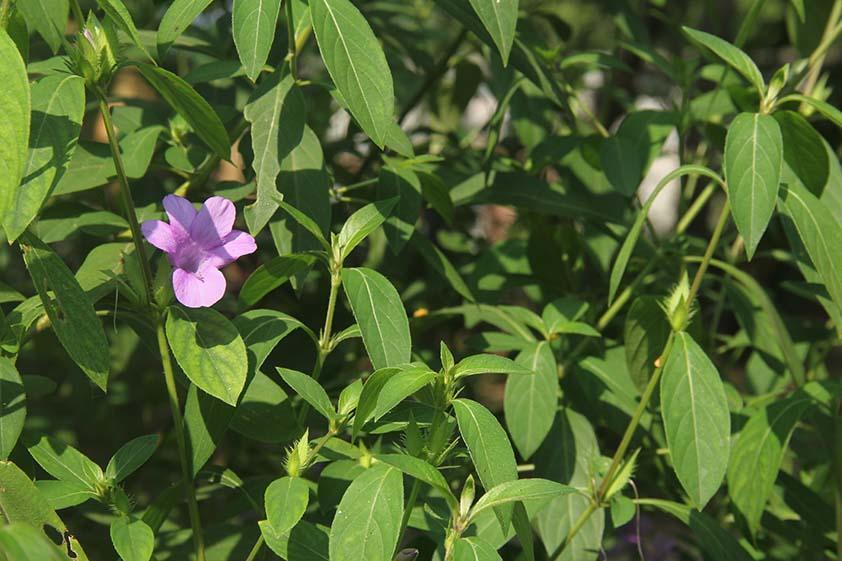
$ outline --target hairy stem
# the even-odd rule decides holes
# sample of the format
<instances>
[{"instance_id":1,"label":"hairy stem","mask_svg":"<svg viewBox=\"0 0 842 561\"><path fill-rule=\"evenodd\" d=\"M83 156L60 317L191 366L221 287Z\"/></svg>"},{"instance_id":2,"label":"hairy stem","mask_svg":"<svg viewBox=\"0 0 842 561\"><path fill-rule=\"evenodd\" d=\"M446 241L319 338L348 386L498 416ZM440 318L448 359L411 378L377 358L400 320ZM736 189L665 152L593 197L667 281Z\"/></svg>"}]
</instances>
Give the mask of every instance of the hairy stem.
<instances>
[{"instance_id":1,"label":"hairy stem","mask_svg":"<svg viewBox=\"0 0 842 561\"><path fill-rule=\"evenodd\" d=\"M188 505L188 509L197 561L205 561L204 540L192 475L183 426L183 421L170 352L164 329L163 317L159 317L157 323L157 338L173 420L180 460L185 495Z\"/></svg>"}]
</instances>

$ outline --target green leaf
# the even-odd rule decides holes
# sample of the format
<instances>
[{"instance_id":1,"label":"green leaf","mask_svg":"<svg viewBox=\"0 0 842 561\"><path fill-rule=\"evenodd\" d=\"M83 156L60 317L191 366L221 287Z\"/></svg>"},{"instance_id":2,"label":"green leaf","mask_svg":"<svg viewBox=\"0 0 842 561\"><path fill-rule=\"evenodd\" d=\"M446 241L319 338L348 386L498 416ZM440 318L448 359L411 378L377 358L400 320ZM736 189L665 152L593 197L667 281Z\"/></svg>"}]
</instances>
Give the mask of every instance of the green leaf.
<instances>
[{"instance_id":1,"label":"green leaf","mask_svg":"<svg viewBox=\"0 0 842 561\"><path fill-rule=\"evenodd\" d=\"M186 82L178 76L160 67L137 62L135 64L142 75L173 109L180 114L204 143L222 159L229 160L231 143L225 128L219 117L207 102Z\"/></svg>"},{"instance_id":2,"label":"green leaf","mask_svg":"<svg viewBox=\"0 0 842 561\"><path fill-rule=\"evenodd\" d=\"M742 515L752 535L756 535L760 527L761 517L771 494L789 442L796 425L802 416L814 402L811 396L802 389L789 397L760 408L753 413L741 430L732 450L727 474L729 494L737 511Z\"/></svg>"},{"instance_id":3,"label":"green leaf","mask_svg":"<svg viewBox=\"0 0 842 561\"><path fill-rule=\"evenodd\" d=\"M634 301L627 314L624 329L624 334L626 361L631 378L638 390L642 392L645 388L655 369L655 360L661 356L671 331L669 323L657 297L651 296L640 296Z\"/></svg>"},{"instance_id":4,"label":"green leaf","mask_svg":"<svg viewBox=\"0 0 842 561\"><path fill-rule=\"evenodd\" d=\"M494 42L502 58L503 66L507 66L514 39L518 16L518 0L470 0L471 5Z\"/></svg>"},{"instance_id":5,"label":"green leaf","mask_svg":"<svg viewBox=\"0 0 842 561\"><path fill-rule=\"evenodd\" d=\"M232 406L236 405L246 381L248 365L248 359L244 343L237 329L225 316L210 308L185 308L171 305L168 309L166 324L166 335L176 360L186 375L194 384L207 393Z\"/></svg>"},{"instance_id":6,"label":"green leaf","mask_svg":"<svg viewBox=\"0 0 842 561\"><path fill-rule=\"evenodd\" d=\"M281 3L277 2L266 2L262 0L235 0L233 5L232 18L233 37L240 60L246 70L246 74L252 82L256 80L266 63L274 40Z\"/></svg>"},{"instance_id":7,"label":"green leaf","mask_svg":"<svg viewBox=\"0 0 842 561\"><path fill-rule=\"evenodd\" d=\"M45 533L32 526L21 523L0 527L0 553L5 561L65 561L67 558L62 550L52 543Z\"/></svg>"},{"instance_id":8,"label":"green leaf","mask_svg":"<svg viewBox=\"0 0 842 561\"><path fill-rule=\"evenodd\" d=\"M159 443L159 436L155 434L151 434L138 437L124 444L113 456L106 467L105 476L119 483L139 468L150 458L157 448Z\"/></svg>"},{"instance_id":9,"label":"green leaf","mask_svg":"<svg viewBox=\"0 0 842 561\"><path fill-rule=\"evenodd\" d=\"M425 367L391 368L387 367L376 371L366 382L361 392L354 421L352 435L356 436L367 421L372 420L376 421L390 411L402 401L420 390L429 384L436 378L437 374Z\"/></svg>"},{"instance_id":10,"label":"green leaf","mask_svg":"<svg viewBox=\"0 0 842 561\"><path fill-rule=\"evenodd\" d=\"M483 495L472 508L469 519L473 519L484 510L490 508L497 508L514 502L547 501L562 495L576 492L575 488L552 481L538 478L527 479L504 482L494 487Z\"/></svg>"},{"instance_id":11,"label":"green leaf","mask_svg":"<svg viewBox=\"0 0 842 561\"><path fill-rule=\"evenodd\" d=\"M376 191L378 199L390 199L394 198L398 201L383 225L390 248L395 255L400 253L415 231L415 226L419 219L422 208L421 184L419 178L412 169L384 166L380 172Z\"/></svg>"},{"instance_id":12,"label":"green leaf","mask_svg":"<svg viewBox=\"0 0 842 561\"><path fill-rule=\"evenodd\" d=\"M456 507L457 502L446 479L435 467L423 460L406 454L377 454L375 457L381 462L385 463L418 480L423 482L440 491L448 502L451 507Z\"/></svg>"},{"instance_id":13,"label":"green leaf","mask_svg":"<svg viewBox=\"0 0 842 561\"><path fill-rule=\"evenodd\" d=\"M458 271L443 252L424 235L417 231L410 240L412 244L430 266L445 279L456 292L470 302L475 302L475 298L472 292Z\"/></svg>"},{"instance_id":14,"label":"green leaf","mask_svg":"<svg viewBox=\"0 0 842 561\"><path fill-rule=\"evenodd\" d=\"M77 482L57 480L42 480L36 482L37 488L53 509L59 510L76 506L84 503L89 500L97 498L97 494L87 486Z\"/></svg>"},{"instance_id":15,"label":"green leaf","mask_svg":"<svg viewBox=\"0 0 842 561\"><path fill-rule=\"evenodd\" d=\"M27 412L26 405L26 396L21 378L13 362L5 357L0 357L0 461L8 458L15 446L23 428Z\"/></svg>"},{"instance_id":16,"label":"green leaf","mask_svg":"<svg viewBox=\"0 0 842 561\"><path fill-rule=\"evenodd\" d=\"M517 480L517 469L514 453L504 430L491 412L480 404L467 399L460 398L452 401L462 439L468 448L473 464L484 488L489 490L505 482ZM512 516L512 505L507 505L494 510L504 530L507 530Z\"/></svg>"},{"instance_id":17,"label":"green leaf","mask_svg":"<svg viewBox=\"0 0 842 561\"><path fill-rule=\"evenodd\" d=\"M68 18L69 6L69 0L30 0L16 3L15 7L23 16L29 29L37 32L44 40L54 54L58 52L63 40Z\"/></svg>"},{"instance_id":18,"label":"green leaf","mask_svg":"<svg viewBox=\"0 0 842 561\"><path fill-rule=\"evenodd\" d=\"M780 100L781 105L788 101L794 101L806 104L810 106L820 114L838 127L842 128L842 112L834 106L825 101L797 93L793 93Z\"/></svg>"},{"instance_id":19,"label":"green leaf","mask_svg":"<svg viewBox=\"0 0 842 561\"><path fill-rule=\"evenodd\" d=\"M254 155L252 166L255 172L257 185L257 200L249 208L249 229L255 235L266 226L278 207L276 181L281 170L281 163L293 149L300 144L306 123L307 108L301 91L295 84L294 78L289 74L282 77L282 72L278 71L266 77L255 91L244 109L244 116L251 124L251 132Z\"/></svg>"},{"instance_id":20,"label":"green leaf","mask_svg":"<svg viewBox=\"0 0 842 561\"><path fill-rule=\"evenodd\" d=\"M549 342L543 341L521 352L515 360L533 373L526 376L510 376L506 382L504 398L504 410L506 423L515 445L524 460L528 460L538 449L551 430L556 412L559 390L557 365Z\"/></svg>"},{"instance_id":21,"label":"green leaf","mask_svg":"<svg viewBox=\"0 0 842 561\"><path fill-rule=\"evenodd\" d=\"M357 561L361 559L368 561L391 561L399 537L403 508L403 477L400 471L384 464L376 464L356 478L345 493L338 507L330 532L329 543L330 561Z\"/></svg>"},{"instance_id":22,"label":"green leaf","mask_svg":"<svg viewBox=\"0 0 842 561\"><path fill-rule=\"evenodd\" d=\"M9 240L16 240L35 217L65 171L75 148L80 132L85 106L85 93L84 82L80 77L67 75L56 75L43 78L32 86L32 118L29 141L29 152L24 165L23 180L11 205L13 211L6 215L3 225Z\"/></svg>"},{"instance_id":23,"label":"green leaf","mask_svg":"<svg viewBox=\"0 0 842 561\"><path fill-rule=\"evenodd\" d=\"M361 333L366 350L375 369L401 365L409 362L411 353L411 340L407 315L397 290L384 276L374 270L363 268L342 269L342 283Z\"/></svg>"},{"instance_id":24,"label":"green leaf","mask_svg":"<svg viewBox=\"0 0 842 561\"><path fill-rule=\"evenodd\" d=\"M235 412L235 408L198 389L195 384L191 384L186 399L184 414L184 420L185 438L190 457L191 473L194 478L200 471L213 454L223 437Z\"/></svg>"},{"instance_id":25,"label":"green leaf","mask_svg":"<svg viewBox=\"0 0 842 561\"><path fill-rule=\"evenodd\" d=\"M652 163L660 153L664 142L675 127L675 116L669 112L648 110L632 112L625 117L616 134L603 142L600 151L600 159L605 175L616 190L626 196L634 195Z\"/></svg>"},{"instance_id":26,"label":"green leaf","mask_svg":"<svg viewBox=\"0 0 842 561\"><path fill-rule=\"evenodd\" d=\"M335 410L326 392L318 382L308 375L294 370L283 368L277 368L277 370L286 383L303 399L328 420L332 419L336 414Z\"/></svg>"},{"instance_id":27,"label":"green leaf","mask_svg":"<svg viewBox=\"0 0 842 561\"><path fill-rule=\"evenodd\" d=\"M609 303L613 302L626 268L631 257L651 208L660 192L675 179L687 175L702 175L724 185L720 177L711 170L702 166L688 165L676 169L668 174L661 180L643 205L618 252L611 270L609 285Z\"/></svg>"},{"instance_id":28,"label":"green leaf","mask_svg":"<svg viewBox=\"0 0 842 561\"><path fill-rule=\"evenodd\" d=\"M385 145L390 130L394 122L394 108L395 102L392 76L383 50L365 18L349 0L312 0L309 4L313 26L324 63L336 87L346 101L350 112L369 137L382 149Z\"/></svg>"},{"instance_id":29,"label":"green leaf","mask_svg":"<svg viewBox=\"0 0 842 561\"><path fill-rule=\"evenodd\" d=\"M343 226L338 236L338 244L342 251L343 260L367 237L386 220L397 203L398 197L375 202L362 207L349 217Z\"/></svg>"},{"instance_id":30,"label":"green leaf","mask_svg":"<svg viewBox=\"0 0 842 561\"><path fill-rule=\"evenodd\" d=\"M329 546L327 529L310 523L305 520L300 521L290 532L284 534L276 532L266 520L259 522L260 531L270 549L282 558L288 561L329 561Z\"/></svg>"},{"instance_id":31,"label":"green leaf","mask_svg":"<svg viewBox=\"0 0 842 561\"><path fill-rule=\"evenodd\" d=\"M296 329L305 327L300 321L282 312L266 309L258 309L245 312L233 320L234 325L240 333L248 352L249 358L249 368L250 372L259 370L268 356L280 341Z\"/></svg>"},{"instance_id":32,"label":"green leaf","mask_svg":"<svg viewBox=\"0 0 842 561\"><path fill-rule=\"evenodd\" d=\"M253 306L271 292L284 284L297 274L309 269L315 261L315 256L303 254L293 254L276 257L259 266L249 277L241 289L239 295L240 302L247 307Z\"/></svg>"},{"instance_id":33,"label":"green leaf","mask_svg":"<svg viewBox=\"0 0 842 561\"><path fill-rule=\"evenodd\" d=\"M501 557L493 547L479 538L475 537L469 537L465 538L460 538L454 543L453 550L453 561L502 561Z\"/></svg>"},{"instance_id":34,"label":"green leaf","mask_svg":"<svg viewBox=\"0 0 842 561\"><path fill-rule=\"evenodd\" d=\"M124 4L122 0L96 0L101 8L114 23L124 32L128 35L136 47L138 47L151 62L152 58L146 49L130 13Z\"/></svg>"},{"instance_id":35,"label":"green leaf","mask_svg":"<svg viewBox=\"0 0 842 561\"><path fill-rule=\"evenodd\" d=\"M687 525L694 533L701 548L710 559L715 559L719 561L749 561L753 558L740 544L733 535L718 522L705 514L685 505L663 500L653 499L638 499L637 504L654 507L675 517Z\"/></svg>"},{"instance_id":36,"label":"green leaf","mask_svg":"<svg viewBox=\"0 0 842 561\"><path fill-rule=\"evenodd\" d=\"M278 189L285 201L309 217L321 235L316 237L305 227L282 216L276 216L270 226L276 246L281 254L294 253L322 248L320 239L328 234L331 218L331 205L330 196L331 180L325 168L323 151L318 137L309 127L305 126L301 142L281 161L281 170L278 176Z\"/></svg>"},{"instance_id":37,"label":"green leaf","mask_svg":"<svg viewBox=\"0 0 842 561\"><path fill-rule=\"evenodd\" d=\"M29 233L22 238L22 248L25 262L55 333L62 345L74 361L96 385L105 391L110 367L109 345L104 333L102 325L94 310L92 303L64 262L47 246Z\"/></svg>"},{"instance_id":38,"label":"green leaf","mask_svg":"<svg viewBox=\"0 0 842 561\"><path fill-rule=\"evenodd\" d=\"M3 116L0 126L0 220L5 221L8 212L12 211L18 189L25 172L28 153L28 142L30 135L30 91L25 65L15 44L4 30L0 30L0 96L0 112Z\"/></svg>"},{"instance_id":39,"label":"green leaf","mask_svg":"<svg viewBox=\"0 0 842 561\"><path fill-rule=\"evenodd\" d=\"M783 142L779 125L773 117L766 115L743 113L736 117L730 126L726 137L724 166L729 198L735 223L745 242L747 257L751 259L772 216L779 188L783 162Z\"/></svg>"},{"instance_id":40,"label":"green leaf","mask_svg":"<svg viewBox=\"0 0 842 561\"><path fill-rule=\"evenodd\" d=\"M213 0L174 0L167 9L162 18L158 28L157 37L157 48L159 57L163 58L170 47L175 41L192 23Z\"/></svg>"},{"instance_id":41,"label":"green leaf","mask_svg":"<svg viewBox=\"0 0 842 561\"><path fill-rule=\"evenodd\" d=\"M325 251L330 252L331 246L327 241L320 225L307 215L296 208L289 203L285 201L278 194L276 201L280 208L286 212L300 226L312 235Z\"/></svg>"},{"instance_id":42,"label":"green leaf","mask_svg":"<svg viewBox=\"0 0 842 561\"><path fill-rule=\"evenodd\" d=\"M826 186L830 173L829 159L823 138L804 117L793 111L778 111L773 115L780 126L784 149L784 159L785 163L811 193L820 198ZM781 182L787 183L785 176Z\"/></svg>"},{"instance_id":43,"label":"green leaf","mask_svg":"<svg viewBox=\"0 0 842 561\"><path fill-rule=\"evenodd\" d=\"M523 364L501 356L492 354L481 354L468 357L458 362L455 366L453 372L456 379L483 374L511 374L515 375L526 374L531 374L535 372Z\"/></svg>"},{"instance_id":44,"label":"green leaf","mask_svg":"<svg viewBox=\"0 0 842 561\"><path fill-rule=\"evenodd\" d=\"M303 479L296 477L283 477L272 482L266 489L264 497L266 514L268 521L276 532L280 534L288 532L297 524L304 514L307 508L309 500L309 489L307 484Z\"/></svg>"},{"instance_id":45,"label":"green leaf","mask_svg":"<svg viewBox=\"0 0 842 561\"><path fill-rule=\"evenodd\" d=\"M661 411L669 450L675 472L684 489L696 505L703 508L721 485L727 466L730 444L730 414L724 388L716 368L704 352L689 334L682 332L675 335L675 340L665 364L660 385Z\"/></svg>"},{"instance_id":46,"label":"green leaf","mask_svg":"<svg viewBox=\"0 0 842 561\"><path fill-rule=\"evenodd\" d=\"M70 482L78 483L95 492L97 484L103 480L103 473L100 467L76 449L58 440L48 436L42 436L28 446L29 453L44 470L57 479Z\"/></svg>"},{"instance_id":47,"label":"green leaf","mask_svg":"<svg viewBox=\"0 0 842 561\"><path fill-rule=\"evenodd\" d=\"M115 549L123 561L150 561L154 549L155 539L153 531L146 523L139 519L124 515L114 520L110 528L110 536Z\"/></svg>"},{"instance_id":48,"label":"green leaf","mask_svg":"<svg viewBox=\"0 0 842 561\"><path fill-rule=\"evenodd\" d=\"M258 442L271 443L286 443L299 435L300 429L288 395L274 379L259 371L255 371L243 394L229 426L240 434Z\"/></svg>"},{"instance_id":49,"label":"green leaf","mask_svg":"<svg viewBox=\"0 0 842 561\"><path fill-rule=\"evenodd\" d=\"M737 47L714 35L686 27L681 28L688 38L697 45L709 49L717 56L741 74L754 86L761 97L765 94L765 82L756 64L747 54Z\"/></svg>"},{"instance_id":50,"label":"green leaf","mask_svg":"<svg viewBox=\"0 0 842 561\"><path fill-rule=\"evenodd\" d=\"M802 185L795 182L783 186L780 198L780 209L784 218L794 228L831 298L838 308L842 305L842 263L838 260L839 250L842 245L842 226L826 205L819 200Z\"/></svg>"}]
</instances>

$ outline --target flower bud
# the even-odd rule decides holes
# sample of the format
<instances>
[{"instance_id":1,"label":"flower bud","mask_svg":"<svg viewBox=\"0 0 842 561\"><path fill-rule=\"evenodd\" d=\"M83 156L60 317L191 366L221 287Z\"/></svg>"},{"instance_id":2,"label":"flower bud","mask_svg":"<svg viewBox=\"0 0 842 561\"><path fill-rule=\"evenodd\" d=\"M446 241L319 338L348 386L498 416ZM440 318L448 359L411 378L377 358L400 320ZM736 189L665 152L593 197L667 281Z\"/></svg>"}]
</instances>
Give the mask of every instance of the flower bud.
<instances>
[{"instance_id":1,"label":"flower bud","mask_svg":"<svg viewBox=\"0 0 842 561\"><path fill-rule=\"evenodd\" d=\"M460 517L464 519L467 517L475 498L475 482L473 476L469 475L463 488L460 498Z\"/></svg>"},{"instance_id":2,"label":"flower bud","mask_svg":"<svg viewBox=\"0 0 842 561\"><path fill-rule=\"evenodd\" d=\"M117 44L116 35L108 23L103 24L90 12L87 21L81 31L77 34L75 46L70 54L74 71L85 79L86 86L91 89L105 89L109 85L116 66L116 60L113 45Z\"/></svg>"}]
</instances>

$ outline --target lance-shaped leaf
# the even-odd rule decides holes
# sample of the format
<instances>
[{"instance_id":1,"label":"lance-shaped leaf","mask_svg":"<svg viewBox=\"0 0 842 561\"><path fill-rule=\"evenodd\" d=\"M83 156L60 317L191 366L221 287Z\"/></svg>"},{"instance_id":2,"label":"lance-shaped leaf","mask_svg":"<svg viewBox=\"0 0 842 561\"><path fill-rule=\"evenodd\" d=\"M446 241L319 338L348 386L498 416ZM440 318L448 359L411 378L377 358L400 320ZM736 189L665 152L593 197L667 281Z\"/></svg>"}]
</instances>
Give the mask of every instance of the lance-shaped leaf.
<instances>
[{"instance_id":1,"label":"lance-shaped leaf","mask_svg":"<svg viewBox=\"0 0 842 561\"><path fill-rule=\"evenodd\" d=\"M143 521L127 515L123 515L113 521L110 528L110 536L115 549L123 561L150 561L154 549L155 539L154 531Z\"/></svg>"},{"instance_id":2,"label":"lance-shaped leaf","mask_svg":"<svg viewBox=\"0 0 842 561\"><path fill-rule=\"evenodd\" d=\"M518 0L470 0L471 5L495 44L502 58L503 66L507 65L514 40L518 14Z\"/></svg>"},{"instance_id":3,"label":"lance-shaped leaf","mask_svg":"<svg viewBox=\"0 0 842 561\"><path fill-rule=\"evenodd\" d=\"M310 8L313 27L323 60L334 83L349 107L351 113L366 133L382 149L394 120L394 87L391 73L383 50L365 18L349 0L311 0Z\"/></svg>"},{"instance_id":4,"label":"lance-shaped leaf","mask_svg":"<svg viewBox=\"0 0 842 561\"><path fill-rule=\"evenodd\" d=\"M184 414L184 427L188 450L190 455L191 473L194 478L211 457L222 439L235 412L235 408L212 396L199 389L195 384L191 384L186 399Z\"/></svg>"},{"instance_id":5,"label":"lance-shaped leaf","mask_svg":"<svg viewBox=\"0 0 842 561\"><path fill-rule=\"evenodd\" d=\"M86 456L71 446L54 438L46 436L42 436L28 446L28 451L35 461L48 473L57 479L68 482L81 484L90 490L95 491L98 483L103 480L103 473L101 468Z\"/></svg>"},{"instance_id":6,"label":"lance-shaped leaf","mask_svg":"<svg viewBox=\"0 0 842 561\"><path fill-rule=\"evenodd\" d=\"M148 59L153 60L146 49L131 15L122 0L96 0L101 8L120 30L127 34L137 48L141 50Z\"/></svg>"},{"instance_id":7,"label":"lance-shaped leaf","mask_svg":"<svg viewBox=\"0 0 842 561\"><path fill-rule=\"evenodd\" d=\"M280 9L281 2L258 0L235 0L232 13L233 37L238 54L248 76L254 83L266 62L273 43Z\"/></svg>"},{"instance_id":8,"label":"lance-shaped leaf","mask_svg":"<svg viewBox=\"0 0 842 561\"><path fill-rule=\"evenodd\" d=\"M332 419L336 413L328 395L321 385L309 375L294 370L283 368L277 368L278 372L287 384L303 399L328 420Z\"/></svg>"},{"instance_id":9,"label":"lance-shaped leaf","mask_svg":"<svg viewBox=\"0 0 842 561\"><path fill-rule=\"evenodd\" d=\"M373 270L365 268L353 268L342 270L342 283L355 318L360 329L366 350L375 369L401 365L409 362L411 353L411 339L407 315L397 290L384 276Z\"/></svg>"},{"instance_id":10,"label":"lance-shaped leaf","mask_svg":"<svg viewBox=\"0 0 842 561\"><path fill-rule=\"evenodd\" d=\"M637 298L629 309L624 328L625 352L629 374L636 387L642 392L645 388L655 369L655 361L662 353L670 333L670 325L657 297L643 295Z\"/></svg>"},{"instance_id":11,"label":"lance-shaped leaf","mask_svg":"<svg viewBox=\"0 0 842 561\"><path fill-rule=\"evenodd\" d=\"M22 182L12 203L13 212L8 213L2 222L9 240L17 239L39 212L43 204L65 172L78 140L85 107L85 93L84 82L79 76L55 75L43 78L32 86L32 120L30 130L28 156L25 163Z\"/></svg>"},{"instance_id":12,"label":"lance-shaped leaf","mask_svg":"<svg viewBox=\"0 0 842 561\"><path fill-rule=\"evenodd\" d=\"M17 47L5 30L0 30L0 113L3 117L0 121L0 221L4 218L13 206L18 188L25 170L28 151L27 147L30 134L30 91L26 68Z\"/></svg>"},{"instance_id":13,"label":"lance-shaped leaf","mask_svg":"<svg viewBox=\"0 0 842 561\"><path fill-rule=\"evenodd\" d=\"M244 343L237 329L225 316L210 308L185 308L178 306L171 306L168 310L166 322L166 334L174 355L179 365L190 380L202 390L230 405L235 406L246 382L248 364L248 359Z\"/></svg>"},{"instance_id":14,"label":"lance-shaped leaf","mask_svg":"<svg viewBox=\"0 0 842 561\"><path fill-rule=\"evenodd\" d=\"M453 547L453 557L454 561L502 561L502 559L497 551L488 543L477 537L458 538Z\"/></svg>"},{"instance_id":15,"label":"lance-shaped leaf","mask_svg":"<svg viewBox=\"0 0 842 561\"><path fill-rule=\"evenodd\" d=\"M26 397L23 382L14 364L9 358L0 357L0 461L7 459L15 446L23 428L26 415Z\"/></svg>"},{"instance_id":16,"label":"lance-shaped leaf","mask_svg":"<svg viewBox=\"0 0 842 561\"><path fill-rule=\"evenodd\" d=\"M533 373L534 372L522 363L517 362L502 356L490 354L481 354L467 357L455 365L453 372L456 378L460 378L483 374L509 374L520 375Z\"/></svg>"},{"instance_id":17,"label":"lance-shaped leaf","mask_svg":"<svg viewBox=\"0 0 842 561\"><path fill-rule=\"evenodd\" d=\"M727 466L730 444L730 414L724 388L717 369L704 352L688 333L676 333L674 344L665 364L660 385L661 410L669 451L676 474L683 487L695 504L703 508L721 485Z\"/></svg>"},{"instance_id":18,"label":"lance-shaped leaf","mask_svg":"<svg viewBox=\"0 0 842 561\"><path fill-rule=\"evenodd\" d=\"M167 9L162 18L158 28L157 37L157 45L158 55L163 58L170 47L175 41L192 23L213 0L174 0Z\"/></svg>"},{"instance_id":19,"label":"lance-shaped leaf","mask_svg":"<svg viewBox=\"0 0 842 561\"><path fill-rule=\"evenodd\" d=\"M734 45L714 35L686 27L681 28L689 39L698 45L709 49L718 57L744 76L756 89L762 97L765 92L765 82L756 64L746 53Z\"/></svg>"},{"instance_id":20,"label":"lance-shaped leaf","mask_svg":"<svg viewBox=\"0 0 842 561\"><path fill-rule=\"evenodd\" d=\"M240 302L246 306L252 306L268 294L285 283L297 274L309 269L315 261L315 256L303 254L293 254L274 258L258 267L249 277L241 289L239 295Z\"/></svg>"},{"instance_id":21,"label":"lance-shaped leaf","mask_svg":"<svg viewBox=\"0 0 842 561\"><path fill-rule=\"evenodd\" d=\"M538 478L532 478L501 483L485 493L477 502L472 509L468 519L472 519L488 508L496 508L516 502L541 501L547 501L562 495L576 492L575 488L552 481Z\"/></svg>"},{"instance_id":22,"label":"lance-shaped leaf","mask_svg":"<svg viewBox=\"0 0 842 561\"><path fill-rule=\"evenodd\" d=\"M368 561L391 561L399 537L403 510L403 474L398 470L383 463L375 465L361 474L353 481L340 502L330 531L329 546L329 556L331 561L357 561L361 559Z\"/></svg>"},{"instance_id":23,"label":"lance-shaped leaf","mask_svg":"<svg viewBox=\"0 0 842 561\"><path fill-rule=\"evenodd\" d=\"M65 263L47 246L29 233L22 238L24 259L54 331L62 345L74 361L96 385L105 391L110 365L109 346L101 323L95 312L93 304Z\"/></svg>"},{"instance_id":24,"label":"lance-shaped leaf","mask_svg":"<svg viewBox=\"0 0 842 561\"><path fill-rule=\"evenodd\" d=\"M542 341L521 352L515 361L529 370L532 374L523 376L511 376L507 379L504 397L504 409L506 422L513 441L523 459L529 459L539 447L550 432L555 417L558 400L558 373L555 358L549 343Z\"/></svg>"},{"instance_id":25,"label":"lance-shaped leaf","mask_svg":"<svg viewBox=\"0 0 842 561\"><path fill-rule=\"evenodd\" d=\"M123 480L139 468L150 458L157 448L160 440L158 435L153 434L138 437L128 442L119 449L110 460L105 471L105 476L113 479L118 483Z\"/></svg>"},{"instance_id":26,"label":"lance-shaped leaf","mask_svg":"<svg viewBox=\"0 0 842 561\"><path fill-rule=\"evenodd\" d=\"M281 162L301 141L304 130L306 117L306 106L302 95L291 75L281 76L282 72L275 72L266 78L254 93L244 110L244 117L252 124L251 130L254 158L252 164L256 177L257 187L257 200L248 209L249 230L256 235L268 222L278 208L276 180L281 169Z\"/></svg>"},{"instance_id":27,"label":"lance-shaped leaf","mask_svg":"<svg viewBox=\"0 0 842 561\"><path fill-rule=\"evenodd\" d=\"M397 196L393 198L375 202L362 207L350 216L343 226L338 236L338 243L342 251L342 259L346 258L360 243L387 219L398 201Z\"/></svg>"},{"instance_id":28,"label":"lance-shaped leaf","mask_svg":"<svg viewBox=\"0 0 842 561\"><path fill-rule=\"evenodd\" d=\"M367 421L372 420L377 421L401 402L432 382L437 374L425 367L409 367L407 368L384 368L376 371L366 382L360 395L353 427L353 435L357 435Z\"/></svg>"},{"instance_id":29,"label":"lance-shaped leaf","mask_svg":"<svg viewBox=\"0 0 842 561\"><path fill-rule=\"evenodd\" d=\"M389 246L394 254L399 254L412 236L415 230L415 225L419 218L422 207L421 182L413 170L406 168L385 166L381 171L377 185L377 198L382 199L397 198L397 203L384 224L384 228Z\"/></svg>"},{"instance_id":30,"label":"lance-shaped leaf","mask_svg":"<svg viewBox=\"0 0 842 561\"><path fill-rule=\"evenodd\" d=\"M69 8L69 0L28 0L21 2L17 2L15 8L22 14L28 28L37 32L44 40L54 54L58 51L63 39L67 23Z\"/></svg>"},{"instance_id":31,"label":"lance-shaped leaf","mask_svg":"<svg viewBox=\"0 0 842 561\"><path fill-rule=\"evenodd\" d=\"M398 469L404 473L437 489L443 494L450 505L455 507L457 503L449 486L447 481L441 473L435 467L421 459L405 454L377 454L375 457L380 461Z\"/></svg>"},{"instance_id":32,"label":"lance-shaped leaf","mask_svg":"<svg viewBox=\"0 0 842 561\"><path fill-rule=\"evenodd\" d=\"M779 125L773 117L766 115L743 113L735 118L728 129L725 148L725 173L732 214L738 230L745 240L746 254L751 259L770 220L775 206L780 183L783 161L783 142Z\"/></svg>"},{"instance_id":33,"label":"lance-shaped leaf","mask_svg":"<svg viewBox=\"0 0 842 561\"><path fill-rule=\"evenodd\" d=\"M286 476L274 481L266 488L264 496L265 508L267 519L275 531L282 534L291 530L299 521L306 511L309 501L309 489L307 483L302 478Z\"/></svg>"}]
</instances>

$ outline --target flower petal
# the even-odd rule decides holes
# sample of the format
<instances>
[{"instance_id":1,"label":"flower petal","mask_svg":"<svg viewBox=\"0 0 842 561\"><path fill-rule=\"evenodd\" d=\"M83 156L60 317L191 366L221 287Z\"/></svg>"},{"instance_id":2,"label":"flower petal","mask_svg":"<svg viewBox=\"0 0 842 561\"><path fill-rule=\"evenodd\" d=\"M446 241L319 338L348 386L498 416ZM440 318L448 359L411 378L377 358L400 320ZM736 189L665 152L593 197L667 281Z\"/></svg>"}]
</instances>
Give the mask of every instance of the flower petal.
<instances>
[{"instance_id":1,"label":"flower petal","mask_svg":"<svg viewBox=\"0 0 842 561\"><path fill-rule=\"evenodd\" d=\"M150 220L141 223L141 230L147 241L155 247L165 252L170 253L175 252L177 245L176 239L169 224L159 220Z\"/></svg>"},{"instance_id":2,"label":"flower petal","mask_svg":"<svg viewBox=\"0 0 842 561\"><path fill-rule=\"evenodd\" d=\"M222 244L224 239L232 230L235 218L235 208L231 201L222 197L215 196L207 199L190 227L190 235L193 240L204 248L208 249L216 247Z\"/></svg>"},{"instance_id":3,"label":"flower petal","mask_svg":"<svg viewBox=\"0 0 842 561\"><path fill-rule=\"evenodd\" d=\"M180 226L185 232L189 232L191 225L196 217L197 212L193 206L186 198L174 195L167 195L163 200L163 206L168 215L171 224Z\"/></svg>"},{"instance_id":4,"label":"flower petal","mask_svg":"<svg viewBox=\"0 0 842 561\"><path fill-rule=\"evenodd\" d=\"M255 240L252 236L242 231L234 230L224 238L222 246L207 251L208 257L207 264L219 268L226 266L240 257L255 252L257 248Z\"/></svg>"},{"instance_id":5,"label":"flower petal","mask_svg":"<svg viewBox=\"0 0 842 561\"><path fill-rule=\"evenodd\" d=\"M211 306L218 302L224 294L226 287L226 281L224 275L217 269L213 267L207 267L197 273L192 273L182 269L175 269L172 276L174 293L180 303L190 308L207 307Z\"/></svg>"}]
</instances>

